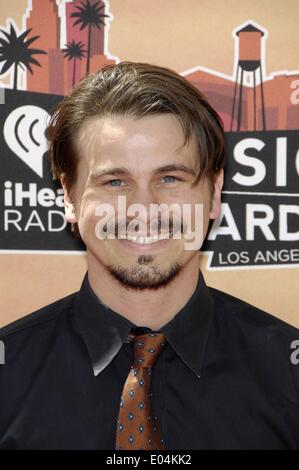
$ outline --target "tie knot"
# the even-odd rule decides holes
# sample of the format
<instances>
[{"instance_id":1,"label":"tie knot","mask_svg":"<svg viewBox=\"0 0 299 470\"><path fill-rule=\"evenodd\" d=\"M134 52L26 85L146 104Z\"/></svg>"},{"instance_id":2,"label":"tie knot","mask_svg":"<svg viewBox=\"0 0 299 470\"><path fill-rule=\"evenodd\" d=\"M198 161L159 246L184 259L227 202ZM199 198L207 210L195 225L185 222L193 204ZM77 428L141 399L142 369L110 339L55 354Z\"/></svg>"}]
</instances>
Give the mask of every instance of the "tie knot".
<instances>
[{"instance_id":1,"label":"tie knot","mask_svg":"<svg viewBox=\"0 0 299 470\"><path fill-rule=\"evenodd\" d=\"M153 367L158 357L162 350L165 345L166 339L164 333L145 333L147 334L138 335L134 336L132 340L134 353L134 361L133 366L134 368L143 367L148 368Z\"/></svg>"}]
</instances>

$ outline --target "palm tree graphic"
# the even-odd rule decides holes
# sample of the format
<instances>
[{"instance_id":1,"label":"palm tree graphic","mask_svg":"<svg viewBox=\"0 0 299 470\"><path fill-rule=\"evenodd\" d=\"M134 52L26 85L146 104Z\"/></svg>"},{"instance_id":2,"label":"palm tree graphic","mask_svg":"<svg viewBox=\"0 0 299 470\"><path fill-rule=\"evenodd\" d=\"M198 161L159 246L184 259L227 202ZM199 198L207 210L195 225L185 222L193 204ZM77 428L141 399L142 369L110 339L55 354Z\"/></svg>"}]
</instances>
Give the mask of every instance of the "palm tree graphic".
<instances>
[{"instance_id":1,"label":"palm tree graphic","mask_svg":"<svg viewBox=\"0 0 299 470\"><path fill-rule=\"evenodd\" d=\"M68 42L65 49L63 49L64 55L64 57L68 59L69 60L73 60L73 75L72 86L76 85L75 84L76 68L76 60L78 59L82 60L82 58L86 56L85 55L86 50L83 49L84 45L81 41L76 43L73 39L72 41Z\"/></svg>"},{"instance_id":2,"label":"palm tree graphic","mask_svg":"<svg viewBox=\"0 0 299 470\"><path fill-rule=\"evenodd\" d=\"M91 41L91 35L92 27L97 27L100 31L100 25L105 25L104 18L109 16L100 11L104 8L104 5L98 6L101 2L100 0L91 5L90 0L86 0L76 7L78 11L71 13L70 17L77 18L74 25L80 24L80 31L87 27L88 27L88 44L87 51L86 72L86 76L90 70L90 63Z\"/></svg>"},{"instance_id":3,"label":"palm tree graphic","mask_svg":"<svg viewBox=\"0 0 299 470\"><path fill-rule=\"evenodd\" d=\"M10 24L10 34L3 30L0 30L6 39L0 37L0 62L4 62L0 75L9 70L12 65L14 65L14 82L13 87L16 91L17 87L18 67L20 66L24 71L26 67L32 75L34 73L30 64L41 66L39 62L31 56L38 54L46 54L48 53L40 49L30 49L29 46L41 36L34 36L26 40L27 35L31 32L32 28L27 30L18 36L12 24Z\"/></svg>"}]
</instances>

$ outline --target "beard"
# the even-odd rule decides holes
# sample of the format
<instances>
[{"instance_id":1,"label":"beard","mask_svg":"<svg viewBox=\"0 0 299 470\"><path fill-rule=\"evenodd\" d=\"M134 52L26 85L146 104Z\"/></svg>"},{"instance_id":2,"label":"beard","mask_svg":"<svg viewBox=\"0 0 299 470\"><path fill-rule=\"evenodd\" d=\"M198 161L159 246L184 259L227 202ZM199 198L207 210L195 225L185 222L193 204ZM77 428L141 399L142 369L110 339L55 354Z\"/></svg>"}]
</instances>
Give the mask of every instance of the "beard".
<instances>
[{"instance_id":1,"label":"beard","mask_svg":"<svg viewBox=\"0 0 299 470\"><path fill-rule=\"evenodd\" d=\"M142 255L137 258L137 265L129 268L124 268L114 265L109 265L108 270L111 275L115 279L123 286L128 289L141 291L146 289L157 290L170 284L178 275L181 271L183 267L179 262L172 262L168 269L161 270L159 267L152 265L154 258L152 255Z\"/></svg>"}]
</instances>

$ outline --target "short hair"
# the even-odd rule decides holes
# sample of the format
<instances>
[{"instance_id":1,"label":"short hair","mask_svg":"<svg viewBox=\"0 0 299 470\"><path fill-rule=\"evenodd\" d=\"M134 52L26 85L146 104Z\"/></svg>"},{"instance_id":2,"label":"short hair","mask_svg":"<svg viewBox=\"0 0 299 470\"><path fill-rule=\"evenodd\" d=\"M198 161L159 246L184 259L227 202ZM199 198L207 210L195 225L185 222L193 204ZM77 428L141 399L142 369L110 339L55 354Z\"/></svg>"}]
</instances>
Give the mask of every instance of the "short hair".
<instances>
[{"instance_id":1,"label":"short hair","mask_svg":"<svg viewBox=\"0 0 299 470\"><path fill-rule=\"evenodd\" d=\"M76 152L74 142L83 123L88 117L97 117L130 116L138 118L166 113L176 116L182 127L184 138L183 146L187 144L191 136L195 135L198 150L199 164L199 170L194 185L204 176L208 178L212 194L214 186L214 177L224 166L226 151L223 122L221 118L209 103L204 95L188 80L171 69L147 63L125 61L117 64L105 66L94 74L90 74L75 85L70 95L65 97L54 109L46 131L46 136L49 142L49 156L53 178L63 181L70 194L77 178L77 164L79 156Z\"/></svg>"}]
</instances>

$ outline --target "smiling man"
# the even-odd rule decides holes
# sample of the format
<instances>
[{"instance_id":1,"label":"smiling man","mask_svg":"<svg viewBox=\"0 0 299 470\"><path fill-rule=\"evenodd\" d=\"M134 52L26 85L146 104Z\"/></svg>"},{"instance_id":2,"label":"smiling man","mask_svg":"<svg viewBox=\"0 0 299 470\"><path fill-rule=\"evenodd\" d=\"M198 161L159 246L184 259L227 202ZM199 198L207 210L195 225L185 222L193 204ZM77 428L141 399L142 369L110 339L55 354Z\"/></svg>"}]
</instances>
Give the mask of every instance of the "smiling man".
<instances>
[{"instance_id":1,"label":"smiling man","mask_svg":"<svg viewBox=\"0 0 299 470\"><path fill-rule=\"evenodd\" d=\"M195 203L203 205L205 232L210 218L215 218L220 212L220 196L223 179L222 168L215 177L212 202L207 176L195 184L199 165L196 138L192 135L189 143L183 147L184 137L180 123L174 114L160 112L142 117L134 116L109 115L105 117L94 116L86 119L79 131L76 142L76 154L81 155L77 169L78 176L72 192L64 182L67 220L80 226L80 234L87 247L88 277L90 284L102 301L112 309L135 323L158 329L173 317L183 306L194 292L198 279L199 251L185 249L185 237L173 239L169 230L178 217L177 212L169 221L169 225L157 231L158 241L150 237L150 229L160 224L156 217L150 221L150 206L155 204L170 207L174 204L189 204L193 208ZM140 226L138 231L125 230L126 238L109 238L101 240L95 235L95 228L98 221L97 206L110 204L117 215L119 207L119 196L125 196L127 209L137 203L145 207L139 216ZM126 229L126 221L121 219L121 228ZM117 236L118 230L116 223L113 232ZM163 238L164 233L170 237Z\"/></svg>"},{"instance_id":2,"label":"smiling man","mask_svg":"<svg viewBox=\"0 0 299 470\"><path fill-rule=\"evenodd\" d=\"M293 341L299 338L298 330L237 298L207 286L200 270L199 251L208 230L210 220L220 216L225 147L222 121L200 92L185 79L169 69L142 63L123 62L117 65L108 66L77 84L72 93L59 104L48 126L49 154L54 177L60 180L64 190L66 219L85 243L88 268L80 290L3 328L0 336L6 347L6 364L0 370L1 399L0 408L0 449L129 449L133 450L246 449L299 449L299 368L291 359Z\"/></svg>"}]
</instances>

